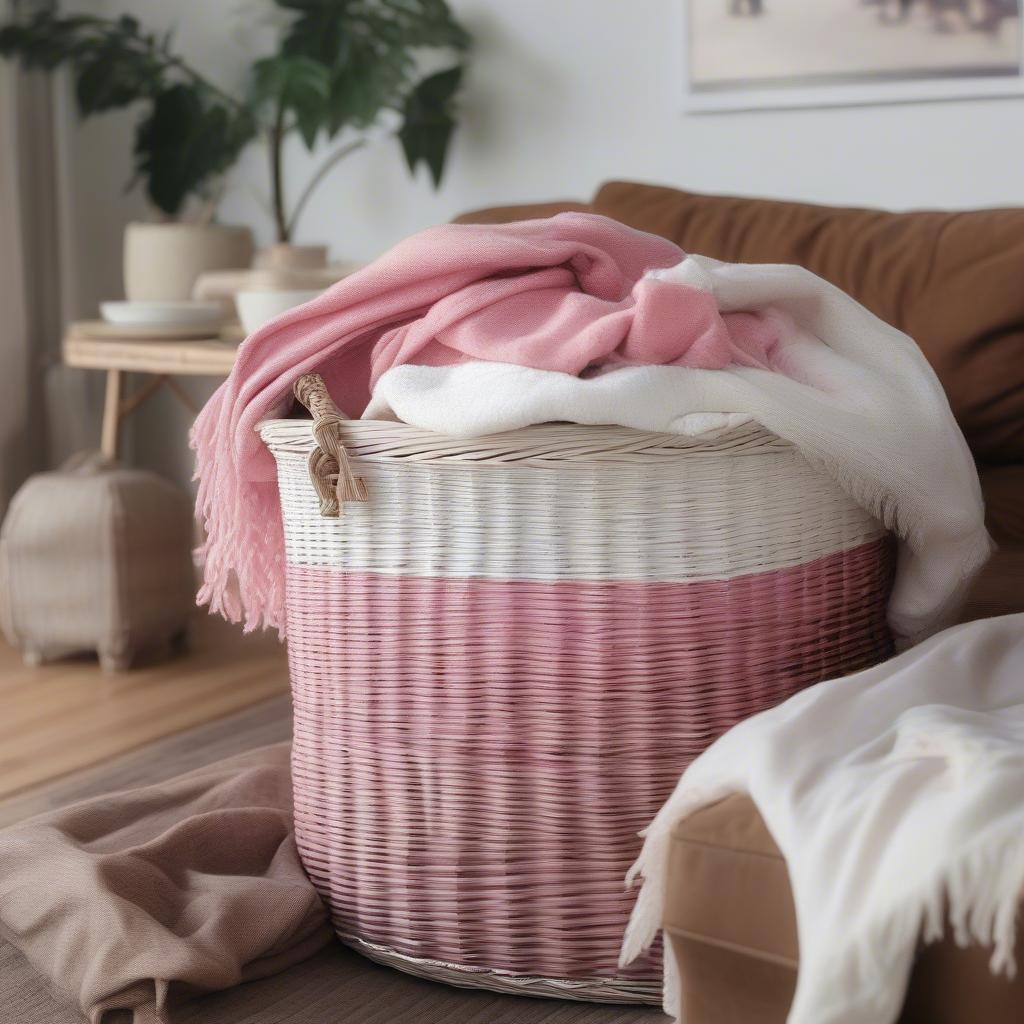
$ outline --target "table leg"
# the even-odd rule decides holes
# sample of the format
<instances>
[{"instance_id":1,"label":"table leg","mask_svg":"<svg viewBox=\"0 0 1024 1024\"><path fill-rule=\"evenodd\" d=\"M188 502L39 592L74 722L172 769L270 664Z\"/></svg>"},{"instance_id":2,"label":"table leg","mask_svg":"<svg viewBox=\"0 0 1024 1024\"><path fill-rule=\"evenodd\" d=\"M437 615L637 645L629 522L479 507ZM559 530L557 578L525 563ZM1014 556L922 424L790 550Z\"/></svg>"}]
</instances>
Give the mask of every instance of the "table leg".
<instances>
[{"instance_id":1,"label":"table leg","mask_svg":"<svg viewBox=\"0 0 1024 1024\"><path fill-rule=\"evenodd\" d=\"M118 369L108 369L107 374L101 434L101 451L108 458L117 459L119 455L120 437L121 404L125 373Z\"/></svg>"},{"instance_id":2,"label":"table leg","mask_svg":"<svg viewBox=\"0 0 1024 1024\"><path fill-rule=\"evenodd\" d=\"M199 407L189 394L175 377L169 375L163 378L167 386L181 403L193 416L197 416L200 410Z\"/></svg>"}]
</instances>

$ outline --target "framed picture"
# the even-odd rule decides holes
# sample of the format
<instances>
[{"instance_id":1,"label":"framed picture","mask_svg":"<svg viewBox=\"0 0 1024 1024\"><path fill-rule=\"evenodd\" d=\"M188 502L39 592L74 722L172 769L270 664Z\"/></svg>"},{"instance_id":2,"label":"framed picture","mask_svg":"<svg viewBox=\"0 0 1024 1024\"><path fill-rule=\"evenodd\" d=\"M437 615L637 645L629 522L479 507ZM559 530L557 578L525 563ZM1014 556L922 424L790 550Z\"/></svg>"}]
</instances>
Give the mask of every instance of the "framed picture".
<instances>
[{"instance_id":1,"label":"framed picture","mask_svg":"<svg viewBox=\"0 0 1024 1024\"><path fill-rule=\"evenodd\" d=\"M683 0L684 92L688 109L704 111L879 103L1024 94L1024 31L1020 0Z\"/></svg>"}]
</instances>

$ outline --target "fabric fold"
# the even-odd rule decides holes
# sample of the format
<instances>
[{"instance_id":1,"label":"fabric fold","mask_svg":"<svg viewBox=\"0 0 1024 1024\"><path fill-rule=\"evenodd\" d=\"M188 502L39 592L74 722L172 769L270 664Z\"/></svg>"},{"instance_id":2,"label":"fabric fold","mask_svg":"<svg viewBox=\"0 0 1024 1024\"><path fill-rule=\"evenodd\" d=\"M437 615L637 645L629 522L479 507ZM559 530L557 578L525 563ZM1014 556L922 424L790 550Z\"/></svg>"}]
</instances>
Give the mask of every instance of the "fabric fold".
<instances>
[{"instance_id":1,"label":"fabric fold","mask_svg":"<svg viewBox=\"0 0 1024 1024\"><path fill-rule=\"evenodd\" d=\"M374 384L391 367L411 362L438 367L483 358L579 375L607 363L665 362L699 366L725 366L737 359L758 359L758 345L767 352L772 337L749 315L722 318L712 296L697 287L670 287L643 275L649 270L674 266L685 256L673 243L595 215L572 213L509 225L444 225L415 235L313 301L270 322L243 342L232 373L203 409L192 431L198 486L197 505L206 527L204 583L198 599L233 621L243 620L248 628L284 626L283 545L273 461L254 431L259 420L288 408L292 383L305 372L320 371L336 403L354 418L363 414Z\"/></svg>"},{"instance_id":2,"label":"fabric fold","mask_svg":"<svg viewBox=\"0 0 1024 1024\"><path fill-rule=\"evenodd\" d=\"M0 831L0 934L15 945L62 996L77 1004L93 1024L100 1024L112 1010L129 1010L137 1023L164 1019L174 1000L276 973L316 952L332 939L326 911L302 867L294 844L288 744L279 744L236 757L154 786L117 793L51 812Z\"/></svg>"},{"instance_id":3,"label":"fabric fold","mask_svg":"<svg viewBox=\"0 0 1024 1024\"><path fill-rule=\"evenodd\" d=\"M630 876L645 879L622 947L625 964L651 942L661 926L671 833L677 822L733 793L749 794L785 857L791 878L798 928L801 966L788 1024L889 1024L897 1020L918 941L936 941L949 926L959 944L977 943L992 948L991 970L1013 974L1016 915L1024 884L1024 614L970 623L945 631L888 662L849 677L821 683L731 729L688 767L668 801L645 832L644 846ZM681 1000L672 958L666 958L665 1010L678 1018Z\"/></svg>"},{"instance_id":4,"label":"fabric fold","mask_svg":"<svg viewBox=\"0 0 1024 1024\"><path fill-rule=\"evenodd\" d=\"M968 580L990 554L976 469L938 381L915 343L834 287L799 267L729 265L684 253L671 243L594 215L574 213L510 226L448 225L416 235L314 301L271 322L244 343L234 370L195 422L199 508L206 526L204 583L198 600L248 628L284 626L284 547L273 461L255 433L257 422L288 407L291 384L304 372L318 370L349 417L392 418L457 436L504 431L548 420L608 423L669 432L691 431L697 417L752 418L791 443L903 541L889 621L902 644L917 642L948 620Z\"/></svg>"},{"instance_id":5,"label":"fabric fold","mask_svg":"<svg viewBox=\"0 0 1024 1024\"><path fill-rule=\"evenodd\" d=\"M836 288L795 266L731 265L694 255L653 275L668 288L676 277L687 283L697 281L730 316L758 309L755 331L772 330L773 343L761 349L769 366L738 355L730 365L711 369L686 366L608 367L588 378L492 362L437 368L409 365L394 368L379 379L365 417L399 420L445 434L470 437L561 419L584 424L615 423L643 430L691 434L720 425L723 416L750 418L796 446L804 456L901 539L899 570L889 606L889 624L903 647L917 642L949 622L969 581L991 553L977 471L939 382L917 346ZM738 346L745 334L733 327Z\"/></svg>"}]
</instances>

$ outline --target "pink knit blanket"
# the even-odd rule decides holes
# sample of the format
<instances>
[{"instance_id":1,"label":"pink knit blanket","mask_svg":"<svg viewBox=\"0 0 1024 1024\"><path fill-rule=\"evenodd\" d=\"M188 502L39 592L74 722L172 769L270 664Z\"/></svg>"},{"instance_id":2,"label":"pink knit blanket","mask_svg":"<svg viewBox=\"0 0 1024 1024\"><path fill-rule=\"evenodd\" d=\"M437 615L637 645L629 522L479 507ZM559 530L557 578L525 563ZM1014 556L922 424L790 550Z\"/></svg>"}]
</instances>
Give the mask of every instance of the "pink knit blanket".
<instances>
[{"instance_id":1,"label":"pink knit blanket","mask_svg":"<svg viewBox=\"0 0 1024 1024\"><path fill-rule=\"evenodd\" d=\"M316 299L273 320L243 342L232 372L199 415L191 435L197 458L198 508L206 524L205 577L198 601L249 629L284 624L284 546L274 462L256 432L257 423L283 406L297 377L314 370L322 374L336 403L351 416L360 417L381 374L400 364L443 366L477 359L581 375L612 365L647 364L719 369L729 365L767 366L775 339L773 328L754 314L720 313L714 297L704 290L642 277L647 271L677 265L686 255L672 243L595 215L568 213L548 219L496 226L450 225L430 229L405 240L368 267L338 283Z\"/></svg>"}]
</instances>

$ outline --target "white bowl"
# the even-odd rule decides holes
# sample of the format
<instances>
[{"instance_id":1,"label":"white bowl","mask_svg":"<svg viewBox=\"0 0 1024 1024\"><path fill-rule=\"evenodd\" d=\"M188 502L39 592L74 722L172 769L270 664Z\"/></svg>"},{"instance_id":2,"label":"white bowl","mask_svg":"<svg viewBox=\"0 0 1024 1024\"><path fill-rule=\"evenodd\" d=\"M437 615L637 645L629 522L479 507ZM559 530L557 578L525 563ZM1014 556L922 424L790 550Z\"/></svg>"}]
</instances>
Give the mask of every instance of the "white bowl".
<instances>
[{"instance_id":1,"label":"white bowl","mask_svg":"<svg viewBox=\"0 0 1024 1024\"><path fill-rule=\"evenodd\" d=\"M239 318L247 335L251 334L266 323L288 310L304 304L322 294L322 289L314 290L280 290L240 291L236 293L235 300Z\"/></svg>"},{"instance_id":2,"label":"white bowl","mask_svg":"<svg viewBox=\"0 0 1024 1024\"><path fill-rule=\"evenodd\" d=\"M183 300L179 301L109 301L100 303L100 312L105 322L126 326L146 327L201 326L217 327L224 318L223 307L217 302Z\"/></svg>"}]
</instances>

